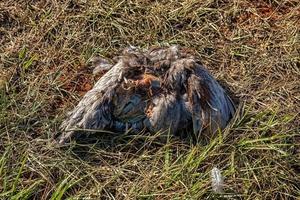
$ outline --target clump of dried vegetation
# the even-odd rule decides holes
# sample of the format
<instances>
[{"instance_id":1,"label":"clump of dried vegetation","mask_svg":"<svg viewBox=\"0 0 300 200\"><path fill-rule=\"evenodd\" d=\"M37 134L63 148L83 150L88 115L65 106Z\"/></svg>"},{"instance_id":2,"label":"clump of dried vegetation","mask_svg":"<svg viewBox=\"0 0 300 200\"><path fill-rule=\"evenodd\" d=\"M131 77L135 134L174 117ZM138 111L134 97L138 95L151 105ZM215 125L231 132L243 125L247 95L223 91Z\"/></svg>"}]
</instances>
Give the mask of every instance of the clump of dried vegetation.
<instances>
[{"instance_id":1,"label":"clump of dried vegetation","mask_svg":"<svg viewBox=\"0 0 300 200\"><path fill-rule=\"evenodd\" d=\"M33 0L29 1L13 0L0 1L0 76L0 199L106 199L202 199L221 198L244 199L295 199L300 196L300 138L299 134L300 92L300 60L299 53L300 3L296 0L251 0L229 1L225 0L183 1L121 1L71 0L59 1ZM82 95L93 86L96 80L87 64L90 58L97 55L111 58L130 44L143 47L177 44L195 49L204 65L213 73L215 77L234 92L240 103L237 115L225 130L207 144L192 144L171 136L166 144L161 142L158 135L137 135L125 134L112 136L107 133L97 133L86 139L59 149L53 142L53 135L57 132L65 113L76 105ZM223 171L225 185L224 194L218 195L212 192L210 174L212 167L217 167Z\"/></svg>"}]
</instances>

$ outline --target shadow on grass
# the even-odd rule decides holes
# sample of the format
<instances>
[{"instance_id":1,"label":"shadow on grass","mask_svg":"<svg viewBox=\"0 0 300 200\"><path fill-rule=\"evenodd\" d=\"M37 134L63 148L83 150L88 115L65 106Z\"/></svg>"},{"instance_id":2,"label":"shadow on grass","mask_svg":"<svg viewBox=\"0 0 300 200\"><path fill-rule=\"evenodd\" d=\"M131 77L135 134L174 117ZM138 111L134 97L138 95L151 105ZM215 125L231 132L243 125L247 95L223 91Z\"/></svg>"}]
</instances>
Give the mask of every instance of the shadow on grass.
<instances>
[{"instance_id":1,"label":"shadow on grass","mask_svg":"<svg viewBox=\"0 0 300 200\"><path fill-rule=\"evenodd\" d=\"M71 150L75 156L83 160L90 161L96 152L100 152L111 154L118 154L117 157L121 154L130 157L136 157L153 152L153 153L166 146L171 149L178 150L179 146L182 149L186 149L192 145L197 145L193 139L190 135L182 136L172 136L164 132L159 132L154 135L146 131L137 134L128 132L126 133L118 133L114 134L97 132L99 133L85 133L81 132L76 138L76 141L72 141L68 144L61 146L62 150Z\"/></svg>"}]
</instances>

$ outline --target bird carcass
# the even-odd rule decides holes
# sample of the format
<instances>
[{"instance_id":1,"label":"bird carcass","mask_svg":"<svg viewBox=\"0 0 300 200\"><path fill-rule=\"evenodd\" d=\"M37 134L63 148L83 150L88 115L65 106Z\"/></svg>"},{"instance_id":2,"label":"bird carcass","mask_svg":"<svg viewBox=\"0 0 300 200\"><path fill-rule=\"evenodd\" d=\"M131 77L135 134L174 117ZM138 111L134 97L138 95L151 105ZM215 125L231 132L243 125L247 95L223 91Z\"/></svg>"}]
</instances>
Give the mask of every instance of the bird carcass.
<instances>
[{"instance_id":1,"label":"bird carcass","mask_svg":"<svg viewBox=\"0 0 300 200\"><path fill-rule=\"evenodd\" d=\"M163 48L155 48L147 50L143 50L133 47L125 49L116 64L112 66L99 80L90 91L88 91L79 103L68 115L61 125L62 134L60 137L59 142L63 144L71 138L76 138L77 130L91 129L104 130L109 130L117 132L123 132L129 130L137 132L144 130L151 132L163 131L167 130L173 134L188 130L197 136L212 133L225 128L235 111L234 106L230 98L219 84L207 70L206 70L189 50L175 46ZM101 68L103 64L106 69L110 66L107 61L95 60L96 69Z\"/></svg>"}]
</instances>

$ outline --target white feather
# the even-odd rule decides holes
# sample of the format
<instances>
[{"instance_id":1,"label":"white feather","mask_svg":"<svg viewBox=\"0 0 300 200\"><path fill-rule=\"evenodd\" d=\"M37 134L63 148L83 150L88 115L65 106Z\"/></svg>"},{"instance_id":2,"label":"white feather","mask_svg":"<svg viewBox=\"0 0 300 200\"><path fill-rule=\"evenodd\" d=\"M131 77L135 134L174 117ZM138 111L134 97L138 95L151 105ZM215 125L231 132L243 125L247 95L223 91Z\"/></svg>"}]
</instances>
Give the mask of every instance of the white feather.
<instances>
[{"instance_id":1,"label":"white feather","mask_svg":"<svg viewBox=\"0 0 300 200\"><path fill-rule=\"evenodd\" d=\"M218 193L222 193L223 191L223 185L224 187L223 178L221 172L218 168L214 167L211 172L212 189L214 192Z\"/></svg>"}]
</instances>

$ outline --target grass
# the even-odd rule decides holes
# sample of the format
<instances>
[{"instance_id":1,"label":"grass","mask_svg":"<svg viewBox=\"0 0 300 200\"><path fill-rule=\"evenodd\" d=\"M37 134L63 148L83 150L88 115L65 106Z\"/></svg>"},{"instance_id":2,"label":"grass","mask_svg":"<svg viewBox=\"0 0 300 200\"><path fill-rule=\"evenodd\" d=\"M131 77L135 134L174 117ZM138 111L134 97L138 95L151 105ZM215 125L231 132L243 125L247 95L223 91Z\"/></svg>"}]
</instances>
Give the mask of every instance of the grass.
<instances>
[{"instance_id":1,"label":"grass","mask_svg":"<svg viewBox=\"0 0 300 200\"><path fill-rule=\"evenodd\" d=\"M85 1L81 0L49 1L33 1L8 0L0 2L0 110L0 199L100 199L223 199L296 199L300 197L300 125L299 121L300 105L300 58L299 54L300 4L295 0L259 0L254 3L250 0L224 1L220 0L186 1ZM111 136L107 133L96 133L84 140L59 149L53 142L53 135L58 132L58 128L66 112L72 108L97 80L92 74L87 64L90 58L95 55L111 58L130 44L142 47L157 45L179 44L195 49L204 65L212 72L217 79L232 90L240 103L239 112L226 129L207 144L192 144L171 136L166 143L161 142L159 135L129 135ZM210 172L213 167L218 167L223 173L225 185L224 194L216 194L212 193Z\"/></svg>"}]
</instances>

